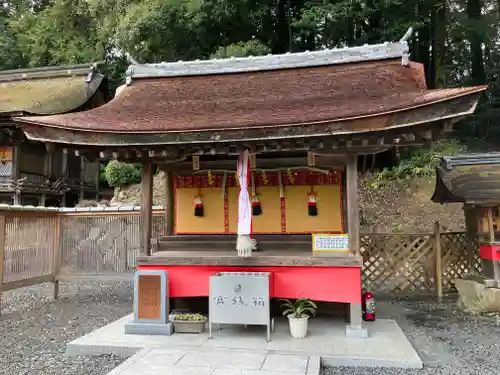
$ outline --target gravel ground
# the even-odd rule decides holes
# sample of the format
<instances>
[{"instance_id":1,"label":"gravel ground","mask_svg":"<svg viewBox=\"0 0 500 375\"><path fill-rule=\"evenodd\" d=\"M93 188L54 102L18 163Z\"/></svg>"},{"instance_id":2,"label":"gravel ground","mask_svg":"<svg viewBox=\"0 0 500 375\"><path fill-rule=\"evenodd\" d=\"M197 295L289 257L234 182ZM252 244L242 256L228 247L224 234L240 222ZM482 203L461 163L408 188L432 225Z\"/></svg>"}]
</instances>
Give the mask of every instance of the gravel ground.
<instances>
[{"instance_id":1,"label":"gravel ground","mask_svg":"<svg viewBox=\"0 0 500 375\"><path fill-rule=\"evenodd\" d=\"M63 283L61 287L61 297L58 301L51 300L52 284L48 284L15 290L4 294L2 314L0 318L0 374L65 375L106 374L126 359L114 356L86 357L64 357L65 346L68 342L124 316L132 311L132 283Z\"/></svg>"},{"instance_id":2,"label":"gravel ground","mask_svg":"<svg viewBox=\"0 0 500 375\"><path fill-rule=\"evenodd\" d=\"M132 312L132 283L83 283L65 283L61 285L61 297L58 301L51 300L52 284L14 290L4 294L0 324L0 374L65 375L104 375L126 359L114 356L86 357L64 357L66 343ZM324 368L322 375L470 375L489 375L500 374L500 321L495 318L467 316L456 309L453 300L442 303L399 301L378 303L378 317L390 317L396 319L424 362L424 370L341 368Z\"/></svg>"},{"instance_id":3,"label":"gravel ground","mask_svg":"<svg viewBox=\"0 0 500 375\"><path fill-rule=\"evenodd\" d=\"M457 309L453 300L449 300L442 303L397 301L381 303L377 306L381 317L395 318L424 362L424 370L348 368L324 368L321 375L459 375L491 375L500 374L500 321L496 318L467 316Z\"/></svg>"}]
</instances>

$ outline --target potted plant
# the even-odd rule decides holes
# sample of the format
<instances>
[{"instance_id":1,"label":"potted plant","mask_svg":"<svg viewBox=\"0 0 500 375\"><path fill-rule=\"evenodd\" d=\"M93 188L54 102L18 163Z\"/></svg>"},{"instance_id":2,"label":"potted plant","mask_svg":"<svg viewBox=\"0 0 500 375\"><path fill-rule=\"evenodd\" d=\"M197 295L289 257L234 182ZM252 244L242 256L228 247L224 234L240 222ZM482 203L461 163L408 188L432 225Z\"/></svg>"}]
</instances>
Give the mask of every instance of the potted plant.
<instances>
[{"instance_id":1,"label":"potted plant","mask_svg":"<svg viewBox=\"0 0 500 375\"><path fill-rule=\"evenodd\" d=\"M281 306L284 308L283 315L288 317L291 335L297 339L304 338L307 334L308 321L309 317L314 315L317 309L317 305L309 299L300 298L293 302L289 300L282 300L283 302Z\"/></svg>"},{"instance_id":2,"label":"potted plant","mask_svg":"<svg viewBox=\"0 0 500 375\"><path fill-rule=\"evenodd\" d=\"M177 333L203 333L205 324L207 318L201 314L195 313L180 313L172 316L172 320L174 325L174 331Z\"/></svg>"}]
</instances>

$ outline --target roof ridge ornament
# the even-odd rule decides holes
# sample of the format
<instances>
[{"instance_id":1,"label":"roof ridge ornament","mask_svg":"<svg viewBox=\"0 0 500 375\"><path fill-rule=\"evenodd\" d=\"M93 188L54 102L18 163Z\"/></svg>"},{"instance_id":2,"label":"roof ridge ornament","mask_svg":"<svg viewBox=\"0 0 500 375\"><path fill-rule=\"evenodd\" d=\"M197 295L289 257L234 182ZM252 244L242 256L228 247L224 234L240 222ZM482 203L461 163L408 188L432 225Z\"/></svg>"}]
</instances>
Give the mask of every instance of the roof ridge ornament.
<instances>
[{"instance_id":1,"label":"roof ridge ornament","mask_svg":"<svg viewBox=\"0 0 500 375\"><path fill-rule=\"evenodd\" d=\"M86 78L86 83L90 83L93 79L97 73L98 69L98 64L99 63L95 62L91 64L89 71Z\"/></svg>"},{"instance_id":2,"label":"roof ridge ornament","mask_svg":"<svg viewBox=\"0 0 500 375\"><path fill-rule=\"evenodd\" d=\"M133 66L141 66L141 64L133 57L132 57L130 53L126 52L125 54L126 58L130 65L129 66L126 71L126 77L125 84L126 86L130 86L132 82L132 79L134 72Z\"/></svg>"},{"instance_id":3,"label":"roof ridge ornament","mask_svg":"<svg viewBox=\"0 0 500 375\"><path fill-rule=\"evenodd\" d=\"M403 50L402 57L402 61L401 65L406 67L409 66L410 62L410 55L408 41L411 37L413 33L413 27L410 27L404 35L400 40L400 43L402 43L406 44L406 46Z\"/></svg>"}]
</instances>

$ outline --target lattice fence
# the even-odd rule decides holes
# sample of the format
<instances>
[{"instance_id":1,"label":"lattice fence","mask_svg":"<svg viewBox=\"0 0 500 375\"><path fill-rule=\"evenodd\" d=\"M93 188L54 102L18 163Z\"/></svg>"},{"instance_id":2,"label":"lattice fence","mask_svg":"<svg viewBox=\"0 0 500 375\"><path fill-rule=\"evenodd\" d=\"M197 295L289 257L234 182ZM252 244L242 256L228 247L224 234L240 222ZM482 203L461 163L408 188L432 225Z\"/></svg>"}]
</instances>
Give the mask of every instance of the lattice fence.
<instances>
[{"instance_id":1,"label":"lattice fence","mask_svg":"<svg viewBox=\"0 0 500 375\"><path fill-rule=\"evenodd\" d=\"M364 260L363 283L372 290L389 294L400 293L428 293L435 290L435 274L434 267L435 261L433 239L432 235L366 234L361 236L361 252Z\"/></svg>"},{"instance_id":2,"label":"lattice fence","mask_svg":"<svg viewBox=\"0 0 500 375\"><path fill-rule=\"evenodd\" d=\"M361 236L361 252L364 261L363 278L363 284L372 290L386 294L436 294L436 234L365 234ZM468 238L465 232L440 233L442 261L442 284L444 293L455 292L453 281L470 272L481 272L477 238Z\"/></svg>"},{"instance_id":3,"label":"lattice fence","mask_svg":"<svg viewBox=\"0 0 500 375\"><path fill-rule=\"evenodd\" d=\"M451 232L449 233L442 233L440 237L441 241L442 257L442 275L443 291L455 291L453 281L461 278L468 273L481 273L481 260L480 262L477 238L469 238L465 232Z\"/></svg>"},{"instance_id":4,"label":"lattice fence","mask_svg":"<svg viewBox=\"0 0 500 375\"><path fill-rule=\"evenodd\" d=\"M61 217L61 273L66 274L122 274L133 273L136 268L136 258L139 253L141 224L139 213L122 213L102 215L74 215ZM164 214L155 212L153 215L152 242L153 251L157 241L164 233Z\"/></svg>"}]
</instances>

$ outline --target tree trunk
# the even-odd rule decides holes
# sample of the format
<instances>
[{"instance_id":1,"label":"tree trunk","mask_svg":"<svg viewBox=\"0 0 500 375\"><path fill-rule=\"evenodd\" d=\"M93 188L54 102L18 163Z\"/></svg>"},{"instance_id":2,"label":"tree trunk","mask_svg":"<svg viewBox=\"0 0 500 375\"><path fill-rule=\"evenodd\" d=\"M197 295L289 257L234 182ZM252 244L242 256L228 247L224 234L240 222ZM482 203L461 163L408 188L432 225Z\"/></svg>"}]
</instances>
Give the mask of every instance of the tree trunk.
<instances>
[{"instance_id":1,"label":"tree trunk","mask_svg":"<svg viewBox=\"0 0 500 375\"><path fill-rule=\"evenodd\" d=\"M446 0L439 0L433 7L431 12L432 34L432 38L431 65L429 71L429 75L430 79L429 84L429 88L440 88L445 87L446 83L446 16L447 12L446 7Z\"/></svg>"},{"instance_id":2,"label":"tree trunk","mask_svg":"<svg viewBox=\"0 0 500 375\"><path fill-rule=\"evenodd\" d=\"M288 19L287 10L287 0L278 0L276 6L276 14L275 39L272 48L272 53L284 53L288 51L290 35L289 37Z\"/></svg>"},{"instance_id":3,"label":"tree trunk","mask_svg":"<svg viewBox=\"0 0 500 375\"><path fill-rule=\"evenodd\" d=\"M482 4L481 0L467 0L467 13L469 20L473 20L473 27L470 27L468 31L468 36L471 48L471 79L473 84L479 85L485 83L486 79L482 46L482 34L476 29L480 24L481 18Z\"/></svg>"}]
</instances>

